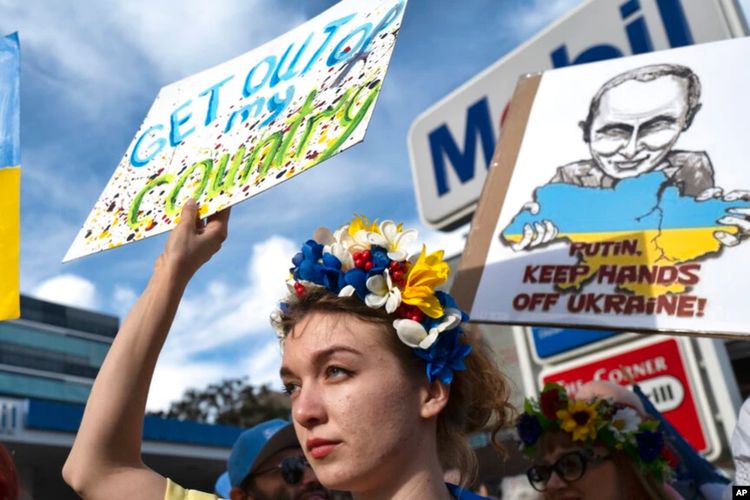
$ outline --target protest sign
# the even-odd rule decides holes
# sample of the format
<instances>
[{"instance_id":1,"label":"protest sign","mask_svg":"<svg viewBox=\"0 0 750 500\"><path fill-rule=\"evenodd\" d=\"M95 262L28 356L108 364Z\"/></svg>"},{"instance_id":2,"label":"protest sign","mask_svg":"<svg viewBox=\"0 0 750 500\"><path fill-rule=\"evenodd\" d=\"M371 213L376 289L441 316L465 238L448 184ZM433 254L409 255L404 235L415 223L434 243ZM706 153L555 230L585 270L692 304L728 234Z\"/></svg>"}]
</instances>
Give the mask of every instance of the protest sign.
<instances>
[{"instance_id":1,"label":"protest sign","mask_svg":"<svg viewBox=\"0 0 750 500\"><path fill-rule=\"evenodd\" d=\"M750 39L736 39L549 71L523 79L517 88L499 148L476 215L454 290L475 320L525 324L574 325L623 329L742 335L750 332L744 293L736 293L750 277L745 264L750 256L750 177L742 132L750 115L750 69L739 63L750 57ZM732 78L725 77L731 67Z\"/></svg>"},{"instance_id":2,"label":"protest sign","mask_svg":"<svg viewBox=\"0 0 750 500\"><path fill-rule=\"evenodd\" d=\"M20 73L20 52L18 34L14 33L0 39L0 320L17 319L20 315L19 274L20 228L20 105L19 101Z\"/></svg>"},{"instance_id":3,"label":"protest sign","mask_svg":"<svg viewBox=\"0 0 750 500\"><path fill-rule=\"evenodd\" d=\"M240 202L314 166L362 140L377 100L396 40L407 0L345 0L304 24L261 47L229 61L161 89L149 113L65 257L66 261L164 232L175 226L183 203L191 196L199 202L199 215L206 216Z\"/></svg>"}]
</instances>

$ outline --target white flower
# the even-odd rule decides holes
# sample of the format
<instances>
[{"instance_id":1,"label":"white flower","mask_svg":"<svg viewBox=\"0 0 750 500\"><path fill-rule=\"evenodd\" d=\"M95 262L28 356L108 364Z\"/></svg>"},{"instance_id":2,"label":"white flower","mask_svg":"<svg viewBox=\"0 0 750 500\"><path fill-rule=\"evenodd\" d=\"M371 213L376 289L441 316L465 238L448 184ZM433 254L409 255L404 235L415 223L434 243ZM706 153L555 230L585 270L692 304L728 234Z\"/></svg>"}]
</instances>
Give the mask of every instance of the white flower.
<instances>
[{"instance_id":1,"label":"white flower","mask_svg":"<svg viewBox=\"0 0 750 500\"><path fill-rule=\"evenodd\" d=\"M401 293L398 287L394 287L388 270L385 270L384 275L377 275L369 277L366 283L367 289L371 292L365 298L366 305L372 308L379 308L385 306L386 312L390 314L397 309L401 302Z\"/></svg>"},{"instance_id":2,"label":"white flower","mask_svg":"<svg viewBox=\"0 0 750 500\"><path fill-rule=\"evenodd\" d=\"M324 245L324 251L332 253L341 259L338 253L332 251L334 245L338 245L341 252L345 251L350 254L360 251L368 250L370 246L368 235L371 233L363 229L356 232L353 237L350 233L350 224L346 224L338 228L329 238L321 232L321 236L325 237L327 241L315 240Z\"/></svg>"},{"instance_id":3,"label":"white flower","mask_svg":"<svg viewBox=\"0 0 750 500\"><path fill-rule=\"evenodd\" d=\"M348 249L352 254L358 251L370 250L370 235L375 234L370 232L363 229L356 232L353 237L348 234L348 228L347 232L343 238L342 238L346 243Z\"/></svg>"},{"instance_id":4,"label":"white flower","mask_svg":"<svg viewBox=\"0 0 750 500\"><path fill-rule=\"evenodd\" d=\"M327 228L318 228L315 233L313 239L324 246L323 252L328 253L333 255L341 262L342 266L341 270L345 272L353 268L354 264L353 258L349 248L354 242L352 238L348 234L348 224L338 229L335 233L331 233Z\"/></svg>"},{"instance_id":5,"label":"white flower","mask_svg":"<svg viewBox=\"0 0 750 500\"><path fill-rule=\"evenodd\" d=\"M312 239L320 244L325 245L329 245L335 242L334 234L328 228L322 227L318 227L313 234Z\"/></svg>"},{"instance_id":6,"label":"white flower","mask_svg":"<svg viewBox=\"0 0 750 500\"><path fill-rule=\"evenodd\" d=\"M428 331L424 328L422 324L416 321L408 319L402 319L394 320L393 325L400 340L409 347L415 348L426 349L430 348L437 339L439 334L445 331L453 329L460 324L462 316L460 310L453 308L447 308L441 322Z\"/></svg>"},{"instance_id":7,"label":"white flower","mask_svg":"<svg viewBox=\"0 0 750 500\"><path fill-rule=\"evenodd\" d=\"M641 422L641 418L635 410L628 407L618 409L616 413L613 416L609 428L613 433L616 439L623 442L625 439L625 434L629 434L638 430L638 427Z\"/></svg>"},{"instance_id":8,"label":"white flower","mask_svg":"<svg viewBox=\"0 0 750 500\"><path fill-rule=\"evenodd\" d=\"M379 227L380 234L372 232L368 234L370 244L380 246L386 249L388 257L392 260L399 262L405 261L408 256L406 247L416 241L417 237L417 231L413 229L401 232L397 224L389 219L381 223Z\"/></svg>"},{"instance_id":9,"label":"white flower","mask_svg":"<svg viewBox=\"0 0 750 500\"><path fill-rule=\"evenodd\" d=\"M349 297L353 295L355 293L356 289L351 285L345 285L340 291L338 295L340 297Z\"/></svg>"},{"instance_id":10,"label":"white flower","mask_svg":"<svg viewBox=\"0 0 750 500\"><path fill-rule=\"evenodd\" d=\"M409 319L397 319L392 323L400 340L409 347L426 349L432 344L437 337L437 333L435 334L435 338L428 340L428 333L424 327L419 322Z\"/></svg>"}]
</instances>

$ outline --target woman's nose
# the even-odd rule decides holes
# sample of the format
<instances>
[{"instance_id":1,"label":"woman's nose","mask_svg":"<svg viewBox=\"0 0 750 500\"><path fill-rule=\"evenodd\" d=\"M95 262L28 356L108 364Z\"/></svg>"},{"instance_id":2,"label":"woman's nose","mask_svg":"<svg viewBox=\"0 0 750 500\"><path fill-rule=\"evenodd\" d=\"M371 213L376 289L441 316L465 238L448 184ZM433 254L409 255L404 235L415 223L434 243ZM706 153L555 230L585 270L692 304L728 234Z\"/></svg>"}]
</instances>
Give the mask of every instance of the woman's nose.
<instances>
[{"instance_id":1,"label":"woman's nose","mask_svg":"<svg viewBox=\"0 0 750 500\"><path fill-rule=\"evenodd\" d=\"M311 387L300 388L300 393L292 405L292 414L295 421L304 427L308 429L325 422L327 419L324 402L319 391Z\"/></svg>"}]
</instances>

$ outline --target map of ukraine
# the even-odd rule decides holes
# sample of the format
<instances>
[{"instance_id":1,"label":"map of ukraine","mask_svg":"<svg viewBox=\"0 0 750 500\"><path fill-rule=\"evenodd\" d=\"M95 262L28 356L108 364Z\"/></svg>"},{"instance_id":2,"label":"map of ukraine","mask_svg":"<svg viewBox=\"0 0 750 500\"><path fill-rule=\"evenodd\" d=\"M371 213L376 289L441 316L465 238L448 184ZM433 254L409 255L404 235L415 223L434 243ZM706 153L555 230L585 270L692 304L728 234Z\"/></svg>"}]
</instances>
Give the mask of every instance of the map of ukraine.
<instances>
[{"instance_id":1,"label":"map of ukraine","mask_svg":"<svg viewBox=\"0 0 750 500\"><path fill-rule=\"evenodd\" d=\"M525 209L518 213L502 233L502 237L509 245L522 239L525 225L550 221L560 230L553 241L566 240L570 242L570 254L578 257L578 263L568 272L555 277L554 282L560 290L579 289L588 282L612 284L620 291L627 291L648 297L657 297L668 293L679 294L698 282L697 272L700 268L700 260L720 252L722 245L714 235L715 230L736 234L739 229L716 222L730 209L750 207L750 202L739 200L730 202L717 199L698 201L691 197L682 195L662 172L652 172L618 182L614 188L592 188L560 183L547 184L535 190L535 199L541 208L535 215Z\"/></svg>"}]
</instances>

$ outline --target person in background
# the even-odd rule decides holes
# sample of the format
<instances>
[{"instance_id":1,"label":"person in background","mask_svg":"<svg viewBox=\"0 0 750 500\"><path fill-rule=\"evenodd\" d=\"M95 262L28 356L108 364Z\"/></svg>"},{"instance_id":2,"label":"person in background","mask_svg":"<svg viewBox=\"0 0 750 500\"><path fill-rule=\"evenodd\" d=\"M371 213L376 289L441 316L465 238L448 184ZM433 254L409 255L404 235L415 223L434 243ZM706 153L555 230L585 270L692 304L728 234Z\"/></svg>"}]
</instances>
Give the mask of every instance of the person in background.
<instances>
[{"instance_id":1,"label":"person in background","mask_svg":"<svg viewBox=\"0 0 750 500\"><path fill-rule=\"evenodd\" d=\"M615 396L604 395L598 390L583 386L573 399L561 385L547 384L538 400L527 399L517 423L517 429L524 453L532 459L533 464L526 473L531 485L548 499L567 498L606 500L646 499L662 500L682 498L668 484L672 472L665 456L664 437L657 420L644 415L637 397L625 389L614 385Z\"/></svg>"},{"instance_id":2,"label":"person in background","mask_svg":"<svg viewBox=\"0 0 750 500\"><path fill-rule=\"evenodd\" d=\"M328 491L318 482L303 454L291 423L281 419L273 419L259 424L243 432L235 442L228 459L228 470L220 476L216 483L215 490L218 496L233 500L328 500L330 496Z\"/></svg>"}]
</instances>

